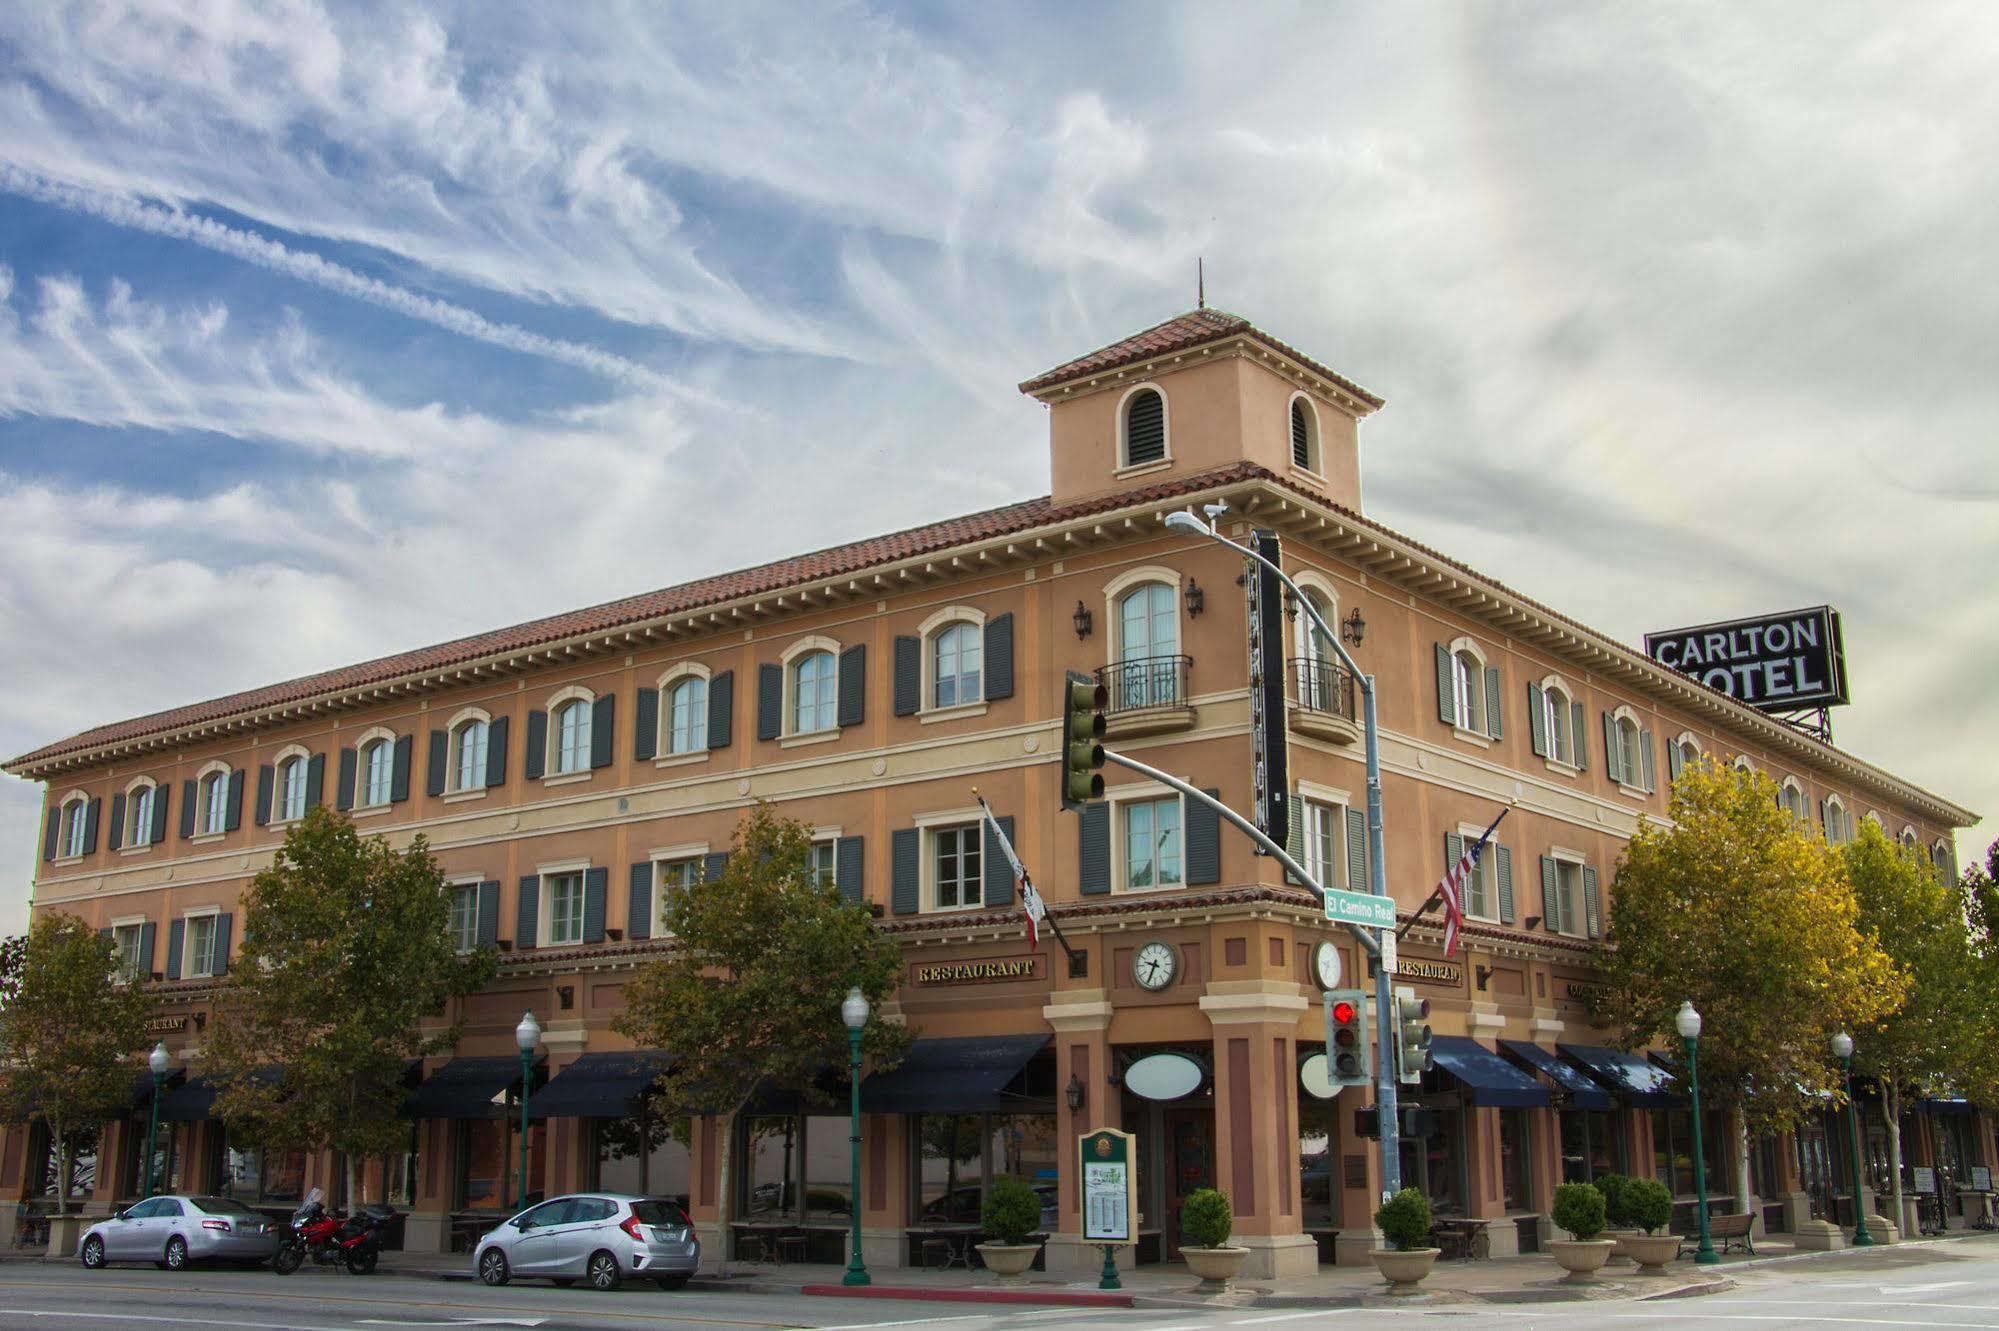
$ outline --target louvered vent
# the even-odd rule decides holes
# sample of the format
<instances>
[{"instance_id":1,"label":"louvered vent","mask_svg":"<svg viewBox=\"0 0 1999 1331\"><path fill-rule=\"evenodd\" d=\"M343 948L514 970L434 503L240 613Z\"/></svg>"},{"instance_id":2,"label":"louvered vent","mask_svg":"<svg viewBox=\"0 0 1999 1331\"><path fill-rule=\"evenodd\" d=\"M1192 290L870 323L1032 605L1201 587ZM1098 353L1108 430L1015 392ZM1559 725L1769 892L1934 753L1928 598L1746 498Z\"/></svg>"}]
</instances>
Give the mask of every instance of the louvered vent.
<instances>
[{"instance_id":1,"label":"louvered vent","mask_svg":"<svg viewBox=\"0 0 1999 1331\"><path fill-rule=\"evenodd\" d=\"M1155 390L1147 389L1132 396L1127 407L1126 433L1127 447L1126 465L1139 465L1160 460L1165 456L1164 398Z\"/></svg>"},{"instance_id":2,"label":"louvered vent","mask_svg":"<svg viewBox=\"0 0 1999 1331\"><path fill-rule=\"evenodd\" d=\"M1300 400L1294 399L1291 405L1291 435L1294 464L1308 469L1311 465L1309 424L1304 403Z\"/></svg>"}]
</instances>

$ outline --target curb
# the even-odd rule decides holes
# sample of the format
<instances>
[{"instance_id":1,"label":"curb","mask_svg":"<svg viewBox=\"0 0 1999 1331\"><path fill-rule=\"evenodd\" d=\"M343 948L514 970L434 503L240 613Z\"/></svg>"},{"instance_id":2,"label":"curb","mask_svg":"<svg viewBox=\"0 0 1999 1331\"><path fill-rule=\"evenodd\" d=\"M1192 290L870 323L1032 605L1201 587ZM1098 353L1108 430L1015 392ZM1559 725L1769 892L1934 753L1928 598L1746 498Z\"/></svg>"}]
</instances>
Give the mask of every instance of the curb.
<instances>
[{"instance_id":1,"label":"curb","mask_svg":"<svg viewBox=\"0 0 1999 1331\"><path fill-rule=\"evenodd\" d=\"M998 1288L990 1289L964 1288L940 1289L888 1286L855 1286L812 1284L798 1287L801 1294L811 1296L996 1304L1131 1308L1135 1306L1135 1296L1129 1293Z\"/></svg>"}]
</instances>

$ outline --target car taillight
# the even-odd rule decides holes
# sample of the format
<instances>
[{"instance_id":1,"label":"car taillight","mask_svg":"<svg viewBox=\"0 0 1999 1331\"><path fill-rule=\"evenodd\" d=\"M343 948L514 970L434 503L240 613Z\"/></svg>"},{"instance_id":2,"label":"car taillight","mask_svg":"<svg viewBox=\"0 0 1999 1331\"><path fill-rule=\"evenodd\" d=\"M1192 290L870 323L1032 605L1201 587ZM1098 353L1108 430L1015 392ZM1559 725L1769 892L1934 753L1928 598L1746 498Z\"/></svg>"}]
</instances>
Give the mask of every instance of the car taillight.
<instances>
[{"instance_id":1,"label":"car taillight","mask_svg":"<svg viewBox=\"0 0 1999 1331\"><path fill-rule=\"evenodd\" d=\"M629 1214L618 1226L635 1241L645 1242L645 1236L642 1232L641 1222L637 1214Z\"/></svg>"},{"instance_id":2,"label":"car taillight","mask_svg":"<svg viewBox=\"0 0 1999 1331\"><path fill-rule=\"evenodd\" d=\"M215 1219L206 1219L201 1222L204 1229L224 1232L228 1232L230 1227L227 1221Z\"/></svg>"}]
</instances>

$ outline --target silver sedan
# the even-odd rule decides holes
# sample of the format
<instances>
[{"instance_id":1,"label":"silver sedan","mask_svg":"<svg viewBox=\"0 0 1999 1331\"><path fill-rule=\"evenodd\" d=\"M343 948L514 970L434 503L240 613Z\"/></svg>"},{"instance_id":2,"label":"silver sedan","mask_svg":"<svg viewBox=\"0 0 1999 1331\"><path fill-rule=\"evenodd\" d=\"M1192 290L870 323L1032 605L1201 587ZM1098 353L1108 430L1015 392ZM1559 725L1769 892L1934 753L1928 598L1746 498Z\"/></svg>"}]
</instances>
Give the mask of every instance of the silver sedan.
<instances>
[{"instance_id":1,"label":"silver sedan","mask_svg":"<svg viewBox=\"0 0 1999 1331\"><path fill-rule=\"evenodd\" d=\"M585 1278L594 1289L614 1290L627 1278L650 1278L668 1290L682 1287L700 1264L700 1244L685 1213L672 1200L611 1193L563 1196L539 1204L502 1223L481 1239L474 1254L474 1270L486 1285L504 1285L514 1278L547 1278L562 1286Z\"/></svg>"},{"instance_id":2,"label":"silver sedan","mask_svg":"<svg viewBox=\"0 0 1999 1331\"><path fill-rule=\"evenodd\" d=\"M249 1263L268 1262L278 1246L281 1227L242 1203L231 1198L191 1195L163 1195L144 1200L89 1228L80 1239L78 1254L86 1268L97 1269L112 1261L150 1261L163 1269L178 1270L190 1262L210 1259Z\"/></svg>"}]
</instances>

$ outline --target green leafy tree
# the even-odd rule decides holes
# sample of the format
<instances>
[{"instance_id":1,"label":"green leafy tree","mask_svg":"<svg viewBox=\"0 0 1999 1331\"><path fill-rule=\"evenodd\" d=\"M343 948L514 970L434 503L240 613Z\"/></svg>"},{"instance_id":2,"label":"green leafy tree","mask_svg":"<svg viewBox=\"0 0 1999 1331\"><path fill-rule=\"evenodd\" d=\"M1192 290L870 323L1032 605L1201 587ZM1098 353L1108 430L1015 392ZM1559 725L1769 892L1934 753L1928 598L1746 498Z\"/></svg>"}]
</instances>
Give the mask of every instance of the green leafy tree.
<instances>
[{"instance_id":1,"label":"green leafy tree","mask_svg":"<svg viewBox=\"0 0 1999 1331\"><path fill-rule=\"evenodd\" d=\"M862 1046L878 1067L895 1061L907 1045L907 1032L880 1019L880 1007L898 988L902 964L899 943L877 929L866 907L843 901L836 887L818 884L808 866L811 830L759 804L739 822L726 868L715 879L668 896L663 919L675 945L663 957L647 964L625 989L626 1008L613 1027L642 1047L673 1048L680 1056L655 1084L651 1107L661 1118L715 1114L725 1143L734 1140L737 1119L759 1087L798 1093L810 1103L828 1103L818 1078L848 1061L847 1033L839 1009L850 987L859 986L874 1008ZM722 1233L728 1233L732 1195L730 1150L723 1150L719 1183Z\"/></svg>"},{"instance_id":2,"label":"green leafy tree","mask_svg":"<svg viewBox=\"0 0 1999 1331\"><path fill-rule=\"evenodd\" d=\"M407 1148L404 1073L410 1060L450 1049L458 1032L437 1026L449 999L476 991L492 976L496 956L491 948L460 956L451 937L444 883L422 836L400 853L380 837L363 839L344 815L316 806L288 833L271 867L258 874L242 902L243 946L216 1003L207 1054L208 1068L225 1082L214 1109L237 1141L266 1148L342 1152L348 1163L348 1196L356 1201L356 1162Z\"/></svg>"},{"instance_id":3,"label":"green leafy tree","mask_svg":"<svg viewBox=\"0 0 1999 1331\"><path fill-rule=\"evenodd\" d=\"M138 1067L130 1058L148 1045L145 1023L152 1006L143 981L116 984L114 946L80 917L53 911L36 918L25 940L11 939L0 947L0 962L10 969L0 987L5 1003L0 1008L0 1108L16 1123L38 1114L46 1123L55 1159L59 1198L67 1199L71 1162L77 1147L93 1140L102 1123L128 1110Z\"/></svg>"},{"instance_id":4,"label":"green leafy tree","mask_svg":"<svg viewBox=\"0 0 1999 1331\"><path fill-rule=\"evenodd\" d=\"M1682 1003L1690 1000L1705 1020L1698 1055L1703 1108L1731 1111L1737 1140L1736 1195L1748 1196L1749 1133L1788 1127L1836 1086L1836 1070L1827 1062L1827 1039L1835 1029L1864 1030L1892 1010L1901 977L1887 954L1858 925L1859 905L1837 854L1778 804L1776 785L1764 774L1742 772L1705 758L1684 768L1671 789L1670 826L1644 821L1629 843L1613 882L1607 936L1595 959L1603 982L1591 999L1597 1018L1621 1030L1627 1048L1658 1042L1678 1050L1674 1019Z\"/></svg>"}]
</instances>

